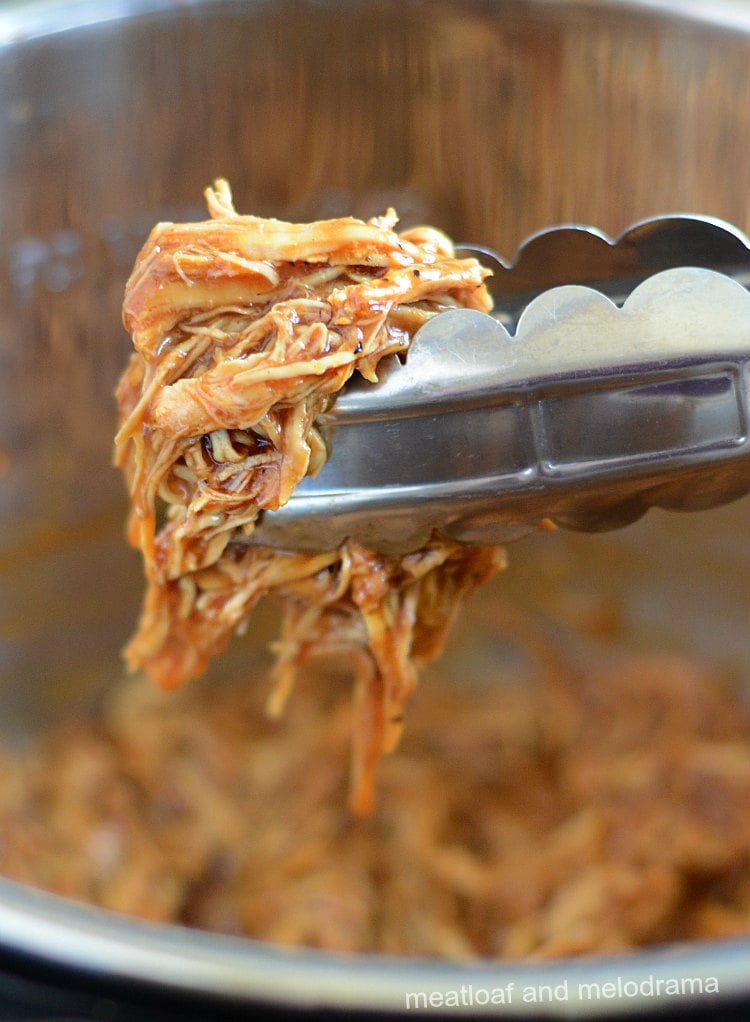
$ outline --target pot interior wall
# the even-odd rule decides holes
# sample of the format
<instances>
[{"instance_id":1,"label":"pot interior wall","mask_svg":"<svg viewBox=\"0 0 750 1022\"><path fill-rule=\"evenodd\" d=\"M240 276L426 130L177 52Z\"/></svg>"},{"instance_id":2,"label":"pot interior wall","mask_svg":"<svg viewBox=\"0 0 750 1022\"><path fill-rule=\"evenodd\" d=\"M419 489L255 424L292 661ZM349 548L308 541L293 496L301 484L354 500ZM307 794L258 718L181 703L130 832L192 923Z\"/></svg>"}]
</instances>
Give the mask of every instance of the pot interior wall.
<instances>
[{"instance_id":1,"label":"pot interior wall","mask_svg":"<svg viewBox=\"0 0 750 1022\"><path fill-rule=\"evenodd\" d=\"M615 235L634 220L670 210L708 213L750 228L746 159L750 146L750 35L632 3L499 0L294 0L170 4L153 0L153 12L121 16L63 29L64 20L96 5L38 5L5 5L0 26L19 20L0 46L0 619L0 734L19 740L111 691L122 675L120 651L138 613L141 565L124 543L125 489L111 464L115 414L112 392L131 346L119 320L123 287L135 256L154 221L202 217L201 190L218 175L230 179L239 210L292 219L351 213L369 217L394 204L406 224L433 221L458 239L485 242L510 258L523 237L550 223L581 220ZM621 642L633 647L665 648L711 659L750 683L750 546L745 541L750 505L747 500L704 515L653 514L622 532L599 536L543 535L512 547L510 572L479 598L486 609L505 592L532 609L563 578L577 599L610 601L619 610ZM250 997L293 994L312 1003L396 1004L394 991L412 974L364 961L347 968L299 956L291 983L288 959L184 930L162 942L160 932L0 885L0 941L12 932L26 951L176 987L231 990ZM498 648L490 614L470 612L441 669L491 677ZM263 666L273 618L264 613L214 672L214 677ZM746 950L710 966L726 968L726 989L746 990Z\"/></svg>"},{"instance_id":2,"label":"pot interior wall","mask_svg":"<svg viewBox=\"0 0 750 1022\"><path fill-rule=\"evenodd\" d=\"M119 650L138 611L141 566L123 542L124 491L110 460L115 418L112 390L130 349L119 315L123 286L135 254L155 220L202 216L202 188L219 174L230 178L239 210L294 219L348 213L370 216L394 204L405 222L434 221L458 238L492 244L508 257L526 235L548 223L583 220L615 234L635 219L671 209L706 212L750 225L750 191L740 178L750 144L750 37L703 24L610 4L509 2L280 0L274 3L188 5L19 40L0 49L0 534L0 695L5 732L20 735L91 699L120 676ZM657 641L750 665L745 527L750 513L746 503L701 517L655 516L619 535L543 539L575 562L584 586L618 594L632 643ZM533 589L540 567L533 542L515 547L509 585ZM240 656L260 656L262 625Z\"/></svg>"}]
</instances>

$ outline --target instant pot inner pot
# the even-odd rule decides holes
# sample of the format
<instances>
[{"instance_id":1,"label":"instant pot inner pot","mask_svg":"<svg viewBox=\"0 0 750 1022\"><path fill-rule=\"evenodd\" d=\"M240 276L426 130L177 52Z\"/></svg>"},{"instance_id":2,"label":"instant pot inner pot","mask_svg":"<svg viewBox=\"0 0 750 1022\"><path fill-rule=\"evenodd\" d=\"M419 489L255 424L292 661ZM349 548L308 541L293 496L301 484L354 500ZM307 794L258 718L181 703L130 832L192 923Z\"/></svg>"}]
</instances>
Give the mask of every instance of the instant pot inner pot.
<instances>
[{"instance_id":1,"label":"instant pot inner pot","mask_svg":"<svg viewBox=\"0 0 750 1022\"><path fill-rule=\"evenodd\" d=\"M510 258L523 237L547 224L579 220L615 234L640 217L678 210L713 214L750 227L750 190L742 177L750 142L750 38L746 31L658 11L646 4L424 0L280 0L276 2L162 4L127 6L6 4L0 12L0 289L0 726L7 740L21 745L34 733L89 706L121 681L120 650L137 617L141 566L124 544L125 491L111 464L115 383L131 347L119 320L123 286L139 247L156 220L203 217L202 189L219 175L230 179L238 210L295 220L349 213L372 217L395 205L404 225L431 221L459 240L486 243ZM748 506L744 501L722 511L689 516L655 514L621 533L595 537L545 536L511 548L511 573L497 585L532 593L548 545L573 560L582 586L614 598L623 611L628 644L666 648L715 659L745 678L750 668ZM48 959L208 990L229 988L240 997L400 1007L404 980L470 977L472 968L358 961L345 982L334 958L267 959L256 945L187 933L171 946L195 963L190 977L152 931L40 897L0 889L0 938ZM722 975L723 990L749 991L740 964L750 949L739 943L692 951L691 968ZM266 625L262 622L216 666L216 676L263 665ZM483 654L453 638L448 656L460 664ZM644 974L662 967L658 951L630 958ZM525 975L558 977L563 966L540 965ZM295 980L269 989L267 978L287 975ZM512 967L497 966L496 978L516 975ZM710 16L723 17L725 4L715 3Z\"/></svg>"}]
</instances>

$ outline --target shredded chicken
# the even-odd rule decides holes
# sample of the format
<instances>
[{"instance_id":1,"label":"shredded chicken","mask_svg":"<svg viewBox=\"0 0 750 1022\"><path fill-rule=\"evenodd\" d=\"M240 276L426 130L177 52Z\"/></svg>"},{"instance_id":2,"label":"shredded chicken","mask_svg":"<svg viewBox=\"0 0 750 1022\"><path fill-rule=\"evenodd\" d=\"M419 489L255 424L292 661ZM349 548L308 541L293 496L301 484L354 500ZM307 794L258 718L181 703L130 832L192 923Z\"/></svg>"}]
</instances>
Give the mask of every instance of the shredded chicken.
<instances>
[{"instance_id":1,"label":"shredded chicken","mask_svg":"<svg viewBox=\"0 0 750 1022\"><path fill-rule=\"evenodd\" d=\"M312 658L335 650L349 657L356 673L351 805L361 815L372 810L374 769L381 754L395 748L418 670L438 654L460 601L505 565L502 549L470 548L439 539L405 557L384 557L353 542L318 554L283 552L246 543L261 512L283 507L305 475L318 472L327 454L315 420L355 372L374 382L381 358L406 351L418 327L450 306L490 310L485 269L474 259L456 259L451 241L435 228L423 227L397 233L395 212L364 222L351 217L300 225L236 214L227 182L219 181L206 194L211 219L201 223L156 225L139 256L126 289L123 316L135 349L116 392L121 416L115 457L128 482L132 505L128 538L143 554L147 586L140 626L124 653L130 669L143 669L163 687L172 688L202 673L236 630L244 628L259 598L271 593L282 602L285 614L269 711L280 714L298 668Z\"/></svg>"}]
</instances>

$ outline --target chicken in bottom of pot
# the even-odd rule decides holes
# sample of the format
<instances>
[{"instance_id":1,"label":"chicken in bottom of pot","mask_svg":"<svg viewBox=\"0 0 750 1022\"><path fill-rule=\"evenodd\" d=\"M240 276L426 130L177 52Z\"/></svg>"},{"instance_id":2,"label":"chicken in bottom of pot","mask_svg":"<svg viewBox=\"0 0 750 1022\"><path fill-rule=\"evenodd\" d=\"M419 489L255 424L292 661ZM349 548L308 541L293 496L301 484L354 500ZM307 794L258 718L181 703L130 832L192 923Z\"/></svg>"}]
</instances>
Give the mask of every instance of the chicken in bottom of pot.
<instances>
[{"instance_id":1,"label":"chicken in bottom of pot","mask_svg":"<svg viewBox=\"0 0 750 1022\"><path fill-rule=\"evenodd\" d=\"M344 807L351 724L349 679L329 666L304 671L284 721L268 722L261 685L199 683L166 694L141 677L119 686L104 718L61 725L24 754L2 752L0 871L7 876L119 912L292 946L455 959L557 958L750 933L750 712L715 673L676 656L609 654L583 667L560 660L539 665L531 681L504 670L475 685L469 648L461 678L447 672L418 687L409 727L398 750L380 763L378 803L369 817L357 818ZM479 598L479 613L493 621L492 605Z\"/></svg>"}]
</instances>

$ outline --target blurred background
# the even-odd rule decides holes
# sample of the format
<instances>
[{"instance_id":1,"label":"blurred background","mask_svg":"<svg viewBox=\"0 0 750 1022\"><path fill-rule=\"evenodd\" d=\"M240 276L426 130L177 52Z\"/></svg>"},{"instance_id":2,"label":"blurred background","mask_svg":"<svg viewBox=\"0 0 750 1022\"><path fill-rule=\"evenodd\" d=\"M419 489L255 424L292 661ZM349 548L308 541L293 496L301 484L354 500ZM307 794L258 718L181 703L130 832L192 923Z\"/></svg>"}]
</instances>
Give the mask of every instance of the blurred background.
<instances>
[{"instance_id":1,"label":"blurred background","mask_svg":"<svg viewBox=\"0 0 750 1022\"><path fill-rule=\"evenodd\" d=\"M239 211L297 219L352 213L367 218L394 204L406 225L430 220L461 240L493 245L508 260L526 235L548 224L580 220L615 235L633 221L659 212L688 211L725 217L743 229L750 226L750 5L743 3L522 2L518 0L349 0L277 0L273 3L5 3L0 10L0 467L0 681L6 729L39 714L52 716L119 670L119 649L138 610L140 567L123 543L124 488L110 464L114 416L112 389L130 349L119 319L123 287L138 249L156 220L203 217L202 189L220 174L230 179ZM733 548L720 587L732 616L737 556Z\"/></svg>"}]
</instances>

